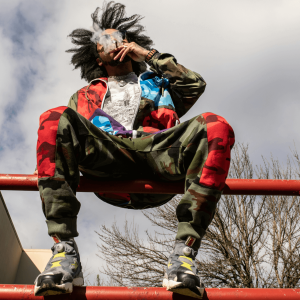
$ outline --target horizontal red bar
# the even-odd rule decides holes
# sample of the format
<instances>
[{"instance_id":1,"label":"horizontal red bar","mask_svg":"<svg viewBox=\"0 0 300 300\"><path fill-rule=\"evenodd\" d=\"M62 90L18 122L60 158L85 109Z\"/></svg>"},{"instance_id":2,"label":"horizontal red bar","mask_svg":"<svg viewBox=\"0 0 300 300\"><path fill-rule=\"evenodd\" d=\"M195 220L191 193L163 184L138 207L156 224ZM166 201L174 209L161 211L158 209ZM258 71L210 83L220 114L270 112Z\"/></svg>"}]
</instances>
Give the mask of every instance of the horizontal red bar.
<instances>
[{"instance_id":1,"label":"horizontal red bar","mask_svg":"<svg viewBox=\"0 0 300 300\"><path fill-rule=\"evenodd\" d=\"M110 193L114 192L139 193L170 194L184 194L184 181L158 181L142 179L129 181L125 180L120 181L116 180L112 181L102 180L92 180L85 177L81 177L79 186L77 192L101 192ZM255 179L227 179L224 194L231 195L295 195L299 196L300 186L300 180L277 180ZM0 190L10 190L33 191L37 191L37 175L6 174L0 174Z\"/></svg>"},{"instance_id":2,"label":"horizontal red bar","mask_svg":"<svg viewBox=\"0 0 300 300\"><path fill-rule=\"evenodd\" d=\"M59 295L46 297L47 299L60 300L64 299L93 300L165 300L191 300L196 298L187 297L167 291L165 288L158 288L152 287L148 288L138 287L99 287L89 286L87 287L75 287L72 294ZM284 299L291 300L300 300L300 289L255 289L219 288L206 288L204 294L203 300L280 300ZM45 297L35 297L33 293L33 285L2 285L0 287L0 299L19 300L25 299L30 300L41 300Z\"/></svg>"}]
</instances>

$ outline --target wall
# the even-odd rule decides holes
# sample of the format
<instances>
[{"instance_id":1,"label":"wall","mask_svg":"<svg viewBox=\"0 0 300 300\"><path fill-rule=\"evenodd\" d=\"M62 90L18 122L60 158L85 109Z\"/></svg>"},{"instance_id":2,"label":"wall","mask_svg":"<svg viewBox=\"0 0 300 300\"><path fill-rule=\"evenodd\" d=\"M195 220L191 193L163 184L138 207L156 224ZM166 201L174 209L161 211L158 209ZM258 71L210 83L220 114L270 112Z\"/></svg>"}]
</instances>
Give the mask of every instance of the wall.
<instances>
[{"instance_id":1,"label":"wall","mask_svg":"<svg viewBox=\"0 0 300 300\"><path fill-rule=\"evenodd\" d=\"M44 270L47 263L52 255L52 251L44 249L24 249L22 253L17 273L16 278L14 282L16 284L33 284L36 277Z\"/></svg>"},{"instance_id":2,"label":"wall","mask_svg":"<svg viewBox=\"0 0 300 300\"><path fill-rule=\"evenodd\" d=\"M0 284L10 283L14 283L15 278L17 273L19 263L22 253L22 247L17 234L14 226L9 214L2 195L0 191Z\"/></svg>"},{"instance_id":3,"label":"wall","mask_svg":"<svg viewBox=\"0 0 300 300\"><path fill-rule=\"evenodd\" d=\"M0 284L33 284L35 279L44 269L48 261L51 257L52 253L50 249L23 249L12 221L0 191Z\"/></svg>"}]
</instances>

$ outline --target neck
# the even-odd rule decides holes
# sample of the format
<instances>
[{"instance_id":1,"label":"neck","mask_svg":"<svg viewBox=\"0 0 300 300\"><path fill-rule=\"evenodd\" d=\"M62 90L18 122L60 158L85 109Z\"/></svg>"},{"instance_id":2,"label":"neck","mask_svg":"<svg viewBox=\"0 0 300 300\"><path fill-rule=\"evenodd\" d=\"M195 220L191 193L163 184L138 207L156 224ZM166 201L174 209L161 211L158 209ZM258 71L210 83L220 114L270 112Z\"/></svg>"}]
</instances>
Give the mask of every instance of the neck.
<instances>
[{"instance_id":1,"label":"neck","mask_svg":"<svg viewBox=\"0 0 300 300\"><path fill-rule=\"evenodd\" d=\"M132 65L130 61L128 61L128 62L120 64L121 65L115 66L105 65L105 66L108 76L123 76L128 74L131 72L133 72Z\"/></svg>"}]
</instances>

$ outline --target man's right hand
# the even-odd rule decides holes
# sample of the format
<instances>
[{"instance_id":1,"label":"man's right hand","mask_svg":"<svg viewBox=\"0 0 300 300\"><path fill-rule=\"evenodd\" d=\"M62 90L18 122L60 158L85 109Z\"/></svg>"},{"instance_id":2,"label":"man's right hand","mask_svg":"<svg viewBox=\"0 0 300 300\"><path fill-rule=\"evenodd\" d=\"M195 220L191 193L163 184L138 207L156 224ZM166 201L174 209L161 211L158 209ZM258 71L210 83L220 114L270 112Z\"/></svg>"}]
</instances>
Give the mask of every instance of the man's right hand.
<instances>
[{"instance_id":1,"label":"man's right hand","mask_svg":"<svg viewBox=\"0 0 300 300\"><path fill-rule=\"evenodd\" d=\"M33 174L34 175L38 175L38 170L36 169Z\"/></svg>"},{"instance_id":2,"label":"man's right hand","mask_svg":"<svg viewBox=\"0 0 300 300\"><path fill-rule=\"evenodd\" d=\"M110 53L119 52L114 58L114 60L116 60L120 58L120 62L122 62L126 55L127 55L132 59L137 62L145 61L146 58L149 52L150 51L140 46L134 42L129 43L125 42L124 44L119 47L111 51L110 52Z\"/></svg>"}]
</instances>

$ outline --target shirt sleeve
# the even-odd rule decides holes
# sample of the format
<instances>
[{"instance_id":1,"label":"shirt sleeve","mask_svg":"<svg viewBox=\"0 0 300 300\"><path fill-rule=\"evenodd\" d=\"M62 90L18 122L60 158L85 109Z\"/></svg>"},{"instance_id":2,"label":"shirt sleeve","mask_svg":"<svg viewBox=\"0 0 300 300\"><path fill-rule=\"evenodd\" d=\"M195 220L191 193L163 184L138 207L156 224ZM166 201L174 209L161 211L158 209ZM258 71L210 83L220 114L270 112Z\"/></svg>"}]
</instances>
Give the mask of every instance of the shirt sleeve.
<instances>
[{"instance_id":1,"label":"shirt sleeve","mask_svg":"<svg viewBox=\"0 0 300 300\"><path fill-rule=\"evenodd\" d=\"M148 62L151 70L159 75L164 77L168 79L170 83L170 91L173 102L175 106L176 111L179 118L183 116L195 103L202 94L206 87L206 83L200 74L192 71L177 63L177 61L173 55L166 53L156 53Z\"/></svg>"}]
</instances>

